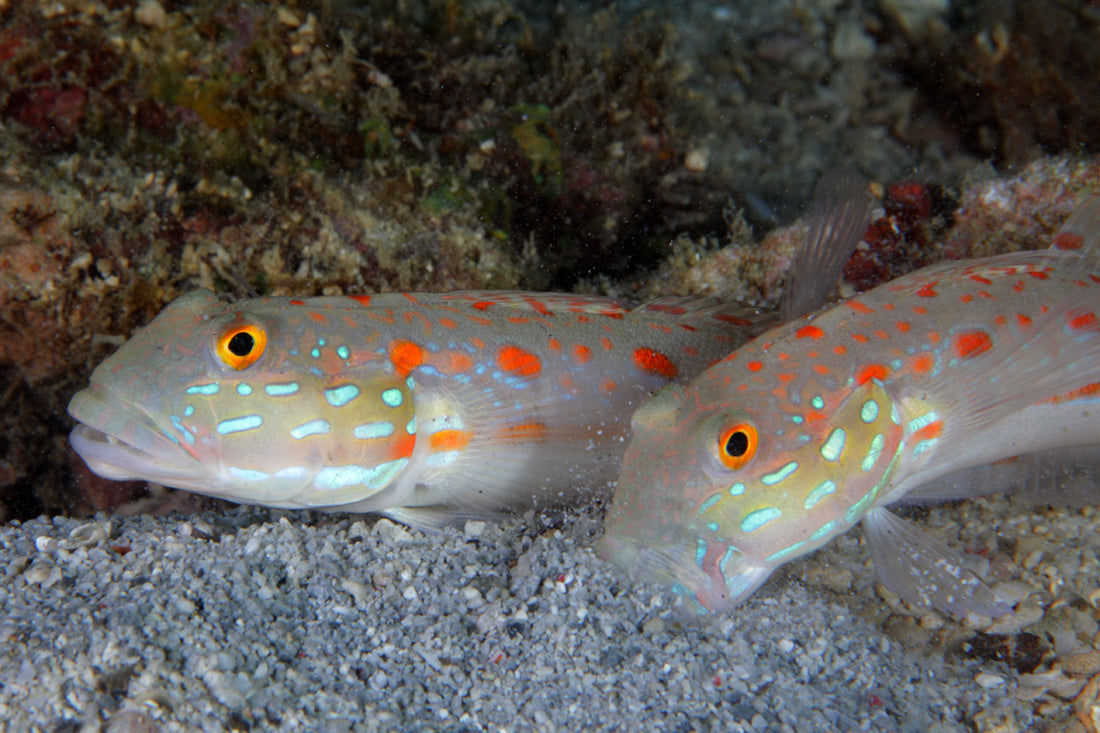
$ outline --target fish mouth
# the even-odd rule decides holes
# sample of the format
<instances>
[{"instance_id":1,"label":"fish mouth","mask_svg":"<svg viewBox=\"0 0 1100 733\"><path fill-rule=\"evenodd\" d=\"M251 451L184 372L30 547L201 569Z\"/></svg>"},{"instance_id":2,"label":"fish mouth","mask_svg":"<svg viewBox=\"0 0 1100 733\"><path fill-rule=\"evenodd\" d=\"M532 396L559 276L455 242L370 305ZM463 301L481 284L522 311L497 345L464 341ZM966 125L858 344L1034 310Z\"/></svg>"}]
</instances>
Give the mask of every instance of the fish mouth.
<instances>
[{"instance_id":1,"label":"fish mouth","mask_svg":"<svg viewBox=\"0 0 1100 733\"><path fill-rule=\"evenodd\" d=\"M181 443L138 407L132 407L122 398L99 385L94 384L73 396L67 411L78 423L69 436L70 444L94 473L111 480L146 480L180 488L187 488L201 471L201 463L185 449Z\"/></svg>"}]
</instances>

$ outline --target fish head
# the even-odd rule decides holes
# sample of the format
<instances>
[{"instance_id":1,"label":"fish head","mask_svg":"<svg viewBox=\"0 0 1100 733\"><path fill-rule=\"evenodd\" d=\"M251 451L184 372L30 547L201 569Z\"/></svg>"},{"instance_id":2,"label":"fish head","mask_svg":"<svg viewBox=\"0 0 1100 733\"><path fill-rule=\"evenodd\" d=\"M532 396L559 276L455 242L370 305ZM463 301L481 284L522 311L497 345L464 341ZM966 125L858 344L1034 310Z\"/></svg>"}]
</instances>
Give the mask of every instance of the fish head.
<instances>
[{"instance_id":1,"label":"fish head","mask_svg":"<svg viewBox=\"0 0 1100 733\"><path fill-rule=\"evenodd\" d=\"M258 299L231 306L208 291L197 291L178 298L93 371L89 386L75 395L67 408L78 424L69 437L72 445L95 473L116 480L141 479L243 503L255 503L288 508L340 505L360 500L389 486L408 463L415 443L415 407L412 381L383 368L370 368L374 354L352 351L334 331L289 308L285 299ZM338 322L336 316L319 321Z\"/></svg>"},{"instance_id":2,"label":"fish head","mask_svg":"<svg viewBox=\"0 0 1100 733\"><path fill-rule=\"evenodd\" d=\"M662 582L713 610L728 608L751 595L778 566L814 550L852 526L869 510L893 471L903 438L898 413L884 385L875 379L841 387L806 379L802 384L760 389L773 379L735 381L721 362L686 387L672 386L659 393L636 412L620 478L606 520L599 553L640 579Z\"/></svg>"}]
</instances>

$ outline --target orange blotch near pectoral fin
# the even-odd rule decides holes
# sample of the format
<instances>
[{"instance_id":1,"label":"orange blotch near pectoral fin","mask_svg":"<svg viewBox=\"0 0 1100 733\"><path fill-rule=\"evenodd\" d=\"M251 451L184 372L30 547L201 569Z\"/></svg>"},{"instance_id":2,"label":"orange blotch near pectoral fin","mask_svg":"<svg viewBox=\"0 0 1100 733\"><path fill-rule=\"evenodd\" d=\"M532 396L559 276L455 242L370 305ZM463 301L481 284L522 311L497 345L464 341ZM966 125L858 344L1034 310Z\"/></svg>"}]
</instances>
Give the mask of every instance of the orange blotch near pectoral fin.
<instances>
[{"instance_id":1,"label":"orange blotch near pectoral fin","mask_svg":"<svg viewBox=\"0 0 1100 733\"><path fill-rule=\"evenodd\" d=\"M465 448L471 441L472 435L469 431L450 429L437 431L430 436L430 449L432 453L460 450Z\"/></svg>"},{"instance_id":2,"label":"orange blotch near pectoral fin","mask_svg":"<svg viewBox=\"0 0 1100 733\"><path fill-rule=\"evenodd\" d=\"M420 346L413 342L401 339L396 339L389 344L389 357L399 375L405 377L424 362L424 353Z\"/></svg>"},{"instance_id":3,"label":"orange blotch near pectoral fin","mask_svg":"<svg viewBox=\"0 0 1100 733\"><path fill-rule=\"evenodd\" d=\"M869 381L876 379L880 381L884 380L889 375L889 371L883 364L869 364L860 369L856 376L856 381L858 385L862 385Z\"/></svg>"},{"instance_id":4,"label":"orange blotch near pectoral fin","mask_svg":"<svg viewBox=\"0 0 1100 733\"><path fill-rule=\"evenodd\" d=\"M677 376L678 370L675 364L666 356L658 351L640 346L633 351L633 358L634 364L644 371L652 373L671 379Z\"/></svg>"},{"instance_id":5,"label":"orange blotch near pectoral fin","mask_svg":"<svg viewBox=\"0 0 1100 733\"><path fill-rule=\"evenodd\" d=\"M409 458L412 454L415 447L416 439L415 435L404 434L392 439L390 444L391 448L390 454L387 460L397 460L403 458Z\"/></svg>"},{"instance_id":6,"label":"orange blotch near pectoral fin","mask_svg":"<svg viewBox=\"0 0 1100 733\"><path fill-rule=\"evenodd\" d=\"M538 356L531 352L516 346L505 346L500 348L497 357L498 363L503 370L519 376L533 376L541 372L541 361Z\"/></svg>"},{"instance_id":7,"label":"orange blotch near pectoral fin","mask_svg":"<svg viewBox=\"0 0 1100 733\"><path fill-rule=\"evenodd\" d=\"M961 358L969 358L985 352L992 347L992 341L988 333L981 331L973 331L957 334L954 338L953 344L956 354Z\"/></svg>"},{"instance_id":8,"label":"orange blotch near pectoral fin","mask_svg":"<svg viewBox=\"0 0 1100 733\"><path fill-rule=\"evenodd\" d=\"M930 440L938 438L942 435L944 424L942 420L937 420L926 425L919 429L912 436L913 443L918 443L925 440Z\"/></svg>"}]
</instances>

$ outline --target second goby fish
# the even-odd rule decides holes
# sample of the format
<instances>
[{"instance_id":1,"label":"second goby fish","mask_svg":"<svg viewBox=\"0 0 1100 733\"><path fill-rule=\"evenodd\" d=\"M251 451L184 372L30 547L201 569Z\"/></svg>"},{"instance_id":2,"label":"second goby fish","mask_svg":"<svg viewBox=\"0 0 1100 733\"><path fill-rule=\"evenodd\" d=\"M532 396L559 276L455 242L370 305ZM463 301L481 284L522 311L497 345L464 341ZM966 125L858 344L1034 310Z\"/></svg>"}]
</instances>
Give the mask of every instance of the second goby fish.
<instances>
[{"instance_id":1,"label":"second goby fish","mask_svg":"<svg viewBox=\"0 0 1100 733\"><path fill-rule=\"evenodd\" d=\"M1004 471L978 474L979 467L1014 457L1100 444L1100 421L1094 415L1100 390L1100 259L1100 198L1081 203L1049 249L932 266L869 291L814 316L798 319L756 338L685 386L671 385L637 410L623 468L608 515L600 553L639 577L666 583L710 609L728 608L751 595L777 567L815 550L861 522L881 581L909 601L951 612L1002 615L1010 609L965 564L961 555L890 512L887 506L904 499L937 498L980 494L1006 488Z\"/></svg>"}]
</instances>

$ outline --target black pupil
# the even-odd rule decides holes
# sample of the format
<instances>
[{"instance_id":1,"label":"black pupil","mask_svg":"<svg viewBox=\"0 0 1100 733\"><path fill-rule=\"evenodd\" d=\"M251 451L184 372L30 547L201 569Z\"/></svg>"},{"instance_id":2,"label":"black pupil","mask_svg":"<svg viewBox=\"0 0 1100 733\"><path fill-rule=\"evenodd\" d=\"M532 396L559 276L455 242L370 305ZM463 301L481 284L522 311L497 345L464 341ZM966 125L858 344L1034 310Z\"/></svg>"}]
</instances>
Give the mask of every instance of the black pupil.
<instances>
[{"instance_id":1,"label":"black pupil","mask_svg":"<svg viewBox=\"0 0 1100 733\"><path fill-rule=\"evenodd\" d=\"M248 355L253 350L255 342L252 335L246 332L239 332L230 339L227 346L228 350L233 354L239 357L243 357Z\"/></svg>"},{"instance_id":2,"label":"black pupil","mask_svg":"<svg viewBox=\"0 0 1100 733\"><path fill-rule=\"evenodd\" d=\"M749 446L749 442L747 434L743 431L738 431L731 434L727 440L725 447L726 453L733 457L739 457L744 455L747 451Z\"/></svg>"}]
</instances>

